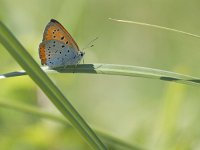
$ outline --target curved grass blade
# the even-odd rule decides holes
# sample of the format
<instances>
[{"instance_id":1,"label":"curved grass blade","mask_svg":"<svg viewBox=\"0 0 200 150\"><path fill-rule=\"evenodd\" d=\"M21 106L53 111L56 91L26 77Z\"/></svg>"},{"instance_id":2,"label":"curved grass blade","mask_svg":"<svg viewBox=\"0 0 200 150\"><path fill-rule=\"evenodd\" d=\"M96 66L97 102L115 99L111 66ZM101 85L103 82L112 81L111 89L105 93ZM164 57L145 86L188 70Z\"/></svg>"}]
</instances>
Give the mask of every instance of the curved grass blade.
<instances>
[{"instance_id":1,"label":"curved grass blade","mask_svg":"<svg viewBox=\"0 0 200 150\"><path fill-rule=\"evenodd\" d=\"M135 77L141 77L146 78L157 79L165 81L171 81L184 84L195 85L200 85L200 78L198 78L190 76L180 74L162 70L149 68L133 66L126 65L122 65L104 64L88 64L84 65L78 65L74 70L74 66L69 66L65 68L55 68L55 70L61 73L89 73L102 74L115 75L119 75Z\"/></svg>"},{"instance_id":2,"label":"curved grass blade","mask_svg":"<svg viewBox=\"0 0 200 150\"><path fill-rule=\"evenodd\" d=\"M157 25L151 24L140 22L126 20L122 20L110 18L107 18L110 20L123 23L127 23L139 25L144 26L150 27L154 28L161 29L165 30L179 33L191 36L196 38L200 38L200 35L198 35L187 32L176 29L166 27Z\"/></svg>"},{"instance_id":3,"label":"curved grass blade","mask_svg":"<svg viewBox=\"0 0 200 150\"><path fill-rule=\"evenodd\" d=\"M174 82L191 85L200 85L200 78L190 76L176 73L162 70L149 68L136 66L123 65L107 64L81 64L76 66L68 66L64 68L57 68L53 70L48 68L44 67L42 69L47 72L51 72L56 73L56 72L63 73L83 73L98 74L117 75L134 77L138 77L156 79L165 81ZM0 79L2 78L6 78L18 76L27 74L23 71L15 71L17 72L13 72L5 74L0 75Z\"/></svg>"},{"instance_id":4,"label":"curved grass blade","mask_svg":"<svg viewBox=\"0 0 200 150\"><path fill-rule=\"evenodd\" d=\"M26 105L27 104L17 103L18 104L11 102L13 103L2 101L0 101L0 107L7 109L10 109L23 112L27 114L27 113L33 115L43 118L44 118L58 122L59 122L65 125L66 128L71 128L71 125L62 117L55 115L51 114L47 112L42 111L35 107ZM101 131L95 130L98 135L101 136L104 141L108 143L108 141L112 145L121 147L126 150L144 150L144 149L139 147L139 146L132 145L117 138L109 135L106 133Z\"/></svg>"},{"instance_id":5,"label":"curved grass blade","mask_svg":"<svg viewBox=\"0 0 200 150\"><path fill-rule=\"evenodd\" d=\"M59 110L71 123L79 132L92 148L96 149L105 150L106 148L104 145L89 126L87 124L67 99L62 93L49 78L24 48L18 41L4 24L0 21L0 41L2 44L21 66L35 83L38 85L49 98L51 101Z\"/></svg>"}]
</instances>

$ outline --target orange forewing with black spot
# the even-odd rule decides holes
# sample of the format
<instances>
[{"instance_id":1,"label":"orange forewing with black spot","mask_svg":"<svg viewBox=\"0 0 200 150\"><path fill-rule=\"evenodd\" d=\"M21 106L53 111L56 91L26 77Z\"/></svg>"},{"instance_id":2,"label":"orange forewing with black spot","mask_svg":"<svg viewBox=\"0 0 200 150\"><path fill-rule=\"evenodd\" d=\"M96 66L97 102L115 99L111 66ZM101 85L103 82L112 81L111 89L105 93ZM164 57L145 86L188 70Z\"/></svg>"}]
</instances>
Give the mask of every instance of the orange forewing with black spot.
<instances>
[{"instance_id":1,"label":"orange forewing with black spot","mask_svg":"<svg viewBox=\"0 0 200 150\"><path fill-rule=\"evenodd\" d=\"M57 21L53 19L51 19L51 20L46 27L43 35L43 41L52 40L57 40L69 45L70 46L72 46L75 50L79 51L79 48L77 44L67 30Z\"/></svg>"}]
</instances>

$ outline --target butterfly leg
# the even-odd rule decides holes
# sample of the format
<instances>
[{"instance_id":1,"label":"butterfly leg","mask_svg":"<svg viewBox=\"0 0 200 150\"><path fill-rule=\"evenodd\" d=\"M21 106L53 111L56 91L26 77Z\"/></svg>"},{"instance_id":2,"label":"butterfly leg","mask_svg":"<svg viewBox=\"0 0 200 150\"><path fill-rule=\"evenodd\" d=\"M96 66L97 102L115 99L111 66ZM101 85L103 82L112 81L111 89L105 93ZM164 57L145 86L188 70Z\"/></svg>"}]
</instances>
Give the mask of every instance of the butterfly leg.
<instances>
[{"instance_id":1,"label":"butterfly leg","mask_svg":"<svg viewBox=\"0 0 200 150\"><path fill-rule=\"evenodd\" d=\"M73 73L75 73L75 70L78 64L76 64L75 66L74 64Z\"/></svg>"},{"instance_id":2,"label":"butterfly leg","mask_svg":"<svg viewBox=\"0 0 200 150\"><path fill-rule=\"evenodd\" d=\"M65 61L63 57L62 60L62 67L63 65L65 70L67 66L67 64L66 66Z\"/></svg>"}]
</instances>

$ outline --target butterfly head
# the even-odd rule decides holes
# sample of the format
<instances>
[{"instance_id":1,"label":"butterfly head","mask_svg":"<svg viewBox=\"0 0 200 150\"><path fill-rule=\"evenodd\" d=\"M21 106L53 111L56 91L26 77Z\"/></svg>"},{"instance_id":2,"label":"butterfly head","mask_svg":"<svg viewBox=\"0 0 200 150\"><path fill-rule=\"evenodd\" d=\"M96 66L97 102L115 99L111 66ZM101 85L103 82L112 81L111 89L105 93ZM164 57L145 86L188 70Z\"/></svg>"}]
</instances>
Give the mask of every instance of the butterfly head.
<instances>
[{"instance_id":1,"label":"butterfly head","mask_svg":"<svg viewBox=\"0 0 200 150\"><path fill-rule=\"evenodd\" d=\"M85 53L86 52L79 51L78 54L78 58L76 58L80 60L79 61L84 57Z\"/></svg>"},{"instance_id":2,"label":"butterfly head","mask_svg":"<svg viewBox=\"0 0 200 150\"><path fill-rule=\"evenodd\" d=\"M85 54L85 52L80 51L80 55L82 58Z\"/></svg>"}]
</instances>

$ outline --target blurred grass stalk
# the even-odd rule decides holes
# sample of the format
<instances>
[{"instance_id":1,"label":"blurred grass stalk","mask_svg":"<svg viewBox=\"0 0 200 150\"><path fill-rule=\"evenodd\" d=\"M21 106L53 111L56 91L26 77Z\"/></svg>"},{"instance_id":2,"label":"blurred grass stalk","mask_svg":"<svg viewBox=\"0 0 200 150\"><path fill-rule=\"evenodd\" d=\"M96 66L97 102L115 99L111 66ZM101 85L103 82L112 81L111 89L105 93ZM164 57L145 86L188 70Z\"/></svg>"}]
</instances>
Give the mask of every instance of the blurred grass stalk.
<instances>
[{"instance_id":1,"label":"blurred grass stalk","mask_svg":"<svg viewBox=\"0 0 200 150\"><path fill-rule=\"evenodd\" d=\"M5 109L10 109L26 113L37 116L41 118L45 118L57 122L64 124L66 128L71 128L71 125L67 122L65 118L55 115L42 111L35 107L26 105L27 104L17 103L13 103L2 101L0 101L0 107L4 108ZM145 149L141 148L138 146L133 145L121 140L106 133L95 129L96 133L98 133L98 135L102 137L103 141L112 145L113 146L118 146L124 148L122 149L135 150L143 150Z\"/></svg>"},{"instance_id":2,"label":"blurred grass stalk","mask_svg":"<svg viewBox=\"0 0 200 150\"><path fill-rule=\"evenodd\" d=\"M88 143L93 149L103 150L107 149L105 146L90 127L88 125L67 99L55 85L43 71L40 67L29 54L13 35L5 25L0 20L0 41L2 44L8 51L13 57L21 66L35 83L38 85L51 101L59 110L70 122L79 132L82 136Z\"/></svg>"}]
</instances>

